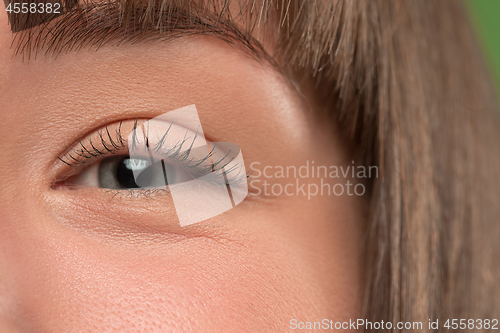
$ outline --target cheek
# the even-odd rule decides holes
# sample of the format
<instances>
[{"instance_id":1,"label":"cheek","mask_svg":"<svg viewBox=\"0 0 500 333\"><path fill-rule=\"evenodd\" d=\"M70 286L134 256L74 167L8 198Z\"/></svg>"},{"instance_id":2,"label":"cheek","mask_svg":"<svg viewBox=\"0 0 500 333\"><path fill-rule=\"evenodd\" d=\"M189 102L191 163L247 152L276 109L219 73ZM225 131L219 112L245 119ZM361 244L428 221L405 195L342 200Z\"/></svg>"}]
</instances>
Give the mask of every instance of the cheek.
<instances>
[{"instance_id":1,"label":"cheek","mask_svg":"<svg viewBox=\"0 0 500 333\"><path fill-rule=\"evenodd\" d=\"M101 332L139 330L153 328L163 331L253 331L276 331L288 327L288 321L298 315L311 318L322 305L316 287L312 287L308 271L302 263L301 253L283 242L279 245L277 237L253 237L247 234L242 242L207 238L190 238L166 244L132 243L100 240L69 230L39 230L35 228L29 233L11 233L9 238L2 239L5 249L6 267L10 268L10 287L15 294L17 319L37 331L73 331L77 329Z\"/></svg>"}]
</instances>

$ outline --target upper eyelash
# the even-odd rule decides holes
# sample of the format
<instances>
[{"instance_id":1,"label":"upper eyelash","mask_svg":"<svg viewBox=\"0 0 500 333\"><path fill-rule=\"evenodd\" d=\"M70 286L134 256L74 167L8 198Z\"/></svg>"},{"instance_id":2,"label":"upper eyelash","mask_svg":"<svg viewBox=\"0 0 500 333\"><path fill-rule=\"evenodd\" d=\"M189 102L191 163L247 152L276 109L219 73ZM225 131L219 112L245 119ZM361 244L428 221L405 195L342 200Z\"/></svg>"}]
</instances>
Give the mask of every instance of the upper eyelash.
<instances>
[{"instance_id":1,"label":"upper eyelash","mask_svg":"<svg viewBox=\"0 0 500 333\"><path fill-rule=\"evenodd\" d=\"M75 154L85 159L94 159L100 156L106 156L115 152L123 149L127 147L124 141L121 131L123 120L121 120L118 128L116 132L116 136L115 140L112 139L107 122L104 128L109 139L109 143L105 140L100 129L98 132L102 145L106 148L107 153L96 148L92 142L92 138L88 138L87 141L90 146L89 148L84 144L78 135L78 148L73 149L73 153L67 150L63 157L59 156L58 159L67 165L73 167L77 168L81 165L88 164L85 161L74 157L73 154ZM106 147L110 143L113 148L113 150Z\"/></svg>"},{"instance_id":2,"label":"upper eyelash","mask_svg":"<svg viewBox=\"0 0 500 333\"><path fill-rule=\"evenodd\" d=\"M168 132L172 125L172 122L169 127L152 149L155 153L167 158L177 163L180 167L193 169L200 175L204 175L210 173L222 173L226 178L231 179L231 184L236 184L249 177L249 173L244 175L241 174L241 166L236 165L226 168L235 158L227 158L231 151L217 160L212 161L205 168L200 168L200 165L212 157L215 147L212 148L204 157L197 160L193 158L189 159L192 146L198 134L198 130L195 134L190 147L180 154L182 147L187 141L186 136L172 147L167 149L163 149L163 145ZM70 167L77 168L96 162L100 158L115 154L125 149L129 152L129 147L122 133L122 129L123 119L121 119L118 128L115 132L114 140L106 122L103 129L97 131L98 136L104 149L98 149L92 141L91 137L83 141L78 136L78 146L70 151L67 150L63 156L59 156L58 159ZM135 143L138 142L136 137L138 120L134 119L132 143L132 149L137 149ZM147 145L149 149L149 130L146 135Z\"/></svg>"}]
</instances>

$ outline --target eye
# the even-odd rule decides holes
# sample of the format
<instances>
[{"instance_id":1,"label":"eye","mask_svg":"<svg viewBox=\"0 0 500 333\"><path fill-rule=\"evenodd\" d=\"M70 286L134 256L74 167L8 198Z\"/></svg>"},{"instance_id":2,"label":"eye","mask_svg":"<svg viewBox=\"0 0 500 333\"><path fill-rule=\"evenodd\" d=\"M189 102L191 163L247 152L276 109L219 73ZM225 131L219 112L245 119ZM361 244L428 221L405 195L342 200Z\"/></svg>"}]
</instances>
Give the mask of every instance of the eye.
<instances>
[{"instance_id":1,"label":"eye","mask_svg":"<svg viewBox=\"0 0 500 333\"><path fill-rule=\"evenodd\" d=\"M163 188L169 184L173 184L185 182L195 178L189 171L166 160L163 160L153 163L147 158L142 159L125 155L104 158L88 167L78 175L67 181L66 184L81 186L121 190L128 189L155 188Z\"/></svg>"}]
</instances>

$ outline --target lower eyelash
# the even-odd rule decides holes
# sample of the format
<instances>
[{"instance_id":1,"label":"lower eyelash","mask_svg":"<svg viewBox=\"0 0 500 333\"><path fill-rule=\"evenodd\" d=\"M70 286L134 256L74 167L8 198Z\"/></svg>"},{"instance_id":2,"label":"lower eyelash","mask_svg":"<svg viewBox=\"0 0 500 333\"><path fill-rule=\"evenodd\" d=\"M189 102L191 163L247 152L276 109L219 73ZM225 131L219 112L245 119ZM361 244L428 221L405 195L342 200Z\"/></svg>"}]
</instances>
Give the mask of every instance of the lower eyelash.
<instances>
[{"instance_id":1,"label":"lower eyelash","mask_svg":"<svg viewBox=\"0 0 500 333\"><path fill-rule=\"evenodd\" d=\"M162 195L170 193L167 185L166 189L161 188L155 189L106 189L105 194L112 194L112 200L118 197L135 198L153 198L158 195Z\"/></svg>"}]
</instances>

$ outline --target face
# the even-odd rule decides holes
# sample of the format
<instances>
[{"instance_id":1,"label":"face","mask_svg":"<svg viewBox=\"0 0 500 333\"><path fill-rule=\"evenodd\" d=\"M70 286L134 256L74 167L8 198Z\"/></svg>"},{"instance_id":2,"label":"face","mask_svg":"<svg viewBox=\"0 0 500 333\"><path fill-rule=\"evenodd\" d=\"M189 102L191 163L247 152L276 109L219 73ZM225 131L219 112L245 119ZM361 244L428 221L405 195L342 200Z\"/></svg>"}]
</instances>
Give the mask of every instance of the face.
<instances>
[{"instance_id":1,"label":"face","mask_svg":"<svg viewBox=\"0 0 500 333\"><path fill-rule=\"evenodd\" d=\"M335 131L314 114L318 106L299 95L273 67L214 37L192 36L170 41L104 46L96 52L84 50L60 54L57 58L40 56L27 62L12 56L11 36L5 11L0 11L0 157L2 163L0 198L0 332L156 331L161 332L270 332L289 331L292 318L302 322L324 320L342 321L359 316L363 273L362 244L364 202L361 197L353 195L308 195L295 187L297 178L275 175L281 168L299 168L307 163L324 166L350 165L348 154L338 142ZM212 218L184 227L179 225L171 195L168 191L149 195L138 189L102 189L99 183L77 187L65 186L103 170L97 167L110 156L98 156L77 169L63 162L80 143L96 137L105 129L114 135L122 125L125 138L134 125L176 109L195 104L205 136L209 141L234 143L240 146L249 176L250 191L246 199L234 208ZM307 193L309 183L319 183L318 178L298 178ZM287 194L275 190L291 183ZM330 186L342 180L327 178ZM121 150L113 156L127 155Z\"/></svg>"}]
</instances>

